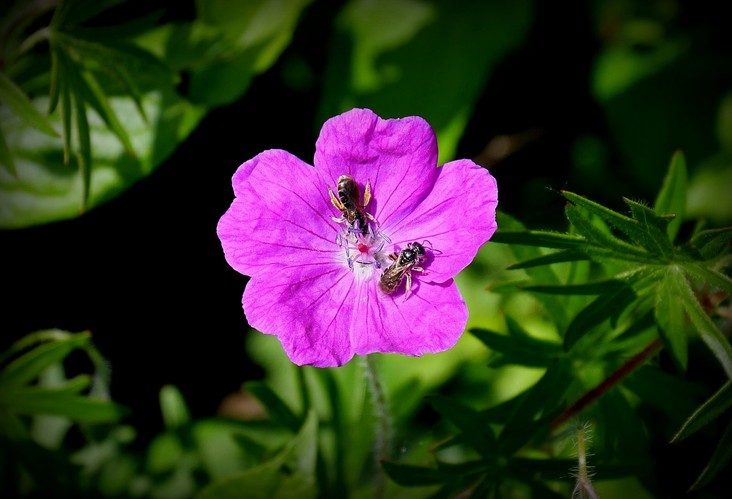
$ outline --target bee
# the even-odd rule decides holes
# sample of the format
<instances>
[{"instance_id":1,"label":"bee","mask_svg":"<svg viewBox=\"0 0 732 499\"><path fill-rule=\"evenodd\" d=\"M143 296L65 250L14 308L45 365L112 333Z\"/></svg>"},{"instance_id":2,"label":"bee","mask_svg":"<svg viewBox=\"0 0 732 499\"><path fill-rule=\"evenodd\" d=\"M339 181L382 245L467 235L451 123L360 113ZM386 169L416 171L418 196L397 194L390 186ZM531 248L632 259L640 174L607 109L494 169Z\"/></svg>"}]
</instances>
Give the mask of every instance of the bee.
<instances>
[{"instance_id":1,"label":"bee","mask_svg":"<svg viewBox=\"0 0 732 499\"><path fill-rule=\"evenodd\" d=\"M425 249L423 245L417 242L407 244L406 248L402 249L399 253L393 253L388 257L394 262L385 269L380 278L379 285L382 291L387 294L391 294L395 292L406 275L405 301L411 290L412 280L411 271L424 272L424 268L417 266L425 260Z\"/></svg>"},{"instance_id":2,"label":"bee","mask_svg":"<svg viewBox=\"0 0 732 499\"><path fill-rule=\"evenodd\" d=\"M338 197L328 186L329 195L334 206L344 214L340 217L332 217L335 222L348 222L349 230L358 231L365 235L368 233L369 229L367 219L375 221L374 217L364 210L371 198L371 193L370 180L366 185L363 200L361 198L358 186L353 178L348 175L341 175L338 179L337 186Z\"/></svg>"}]
</instances>

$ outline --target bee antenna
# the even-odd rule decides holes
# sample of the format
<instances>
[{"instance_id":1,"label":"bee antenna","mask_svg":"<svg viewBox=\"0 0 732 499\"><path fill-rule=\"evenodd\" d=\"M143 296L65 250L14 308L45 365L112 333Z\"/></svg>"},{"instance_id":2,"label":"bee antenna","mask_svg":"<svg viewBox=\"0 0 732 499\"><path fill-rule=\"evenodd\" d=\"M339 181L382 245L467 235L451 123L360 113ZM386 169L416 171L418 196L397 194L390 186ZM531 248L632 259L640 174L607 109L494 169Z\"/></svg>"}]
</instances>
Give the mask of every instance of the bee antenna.
<instances>
[{"instance_id":1,"label":"bee antenna","mask_svg":"<svg viewBox=\"0 0 732 499\"><path fill-rule=\"evenodd\" d=\"M443 253L439 250L434 249L433 245L432 245L431 241L425 239L424 241L423 239L422 245L425 246L425 245L429 247L431 251L438 254L442 254Z\"/></svg>"}]
</instances>

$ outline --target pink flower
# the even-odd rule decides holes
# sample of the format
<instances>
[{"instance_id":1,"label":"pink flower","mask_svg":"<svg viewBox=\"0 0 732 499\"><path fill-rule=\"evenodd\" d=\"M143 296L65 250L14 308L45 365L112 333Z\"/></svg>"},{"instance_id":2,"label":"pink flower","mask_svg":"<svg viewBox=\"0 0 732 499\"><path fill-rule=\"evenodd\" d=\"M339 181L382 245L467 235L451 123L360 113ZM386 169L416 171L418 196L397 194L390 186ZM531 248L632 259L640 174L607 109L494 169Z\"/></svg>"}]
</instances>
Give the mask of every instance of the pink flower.
<instances>
[{"instance_id":1,"label":"pink flower","mask_svg":"<svg viewBox=\"0 0 732 499\"><path fill-rule=\"evenodd\" d=\"M250 277L243 296L243 310L250 325L263 333L277 336L292 363L325 367L344 365L354 356L378 352L417 356L446 350L455 345L465 328L469 312L452 277L466 267L496 230L497 185L488 171L469 160L452 161L438 168L436 135L426 121L418 117L383 120L368 109L354 109L326 121L316 144L314 168L284 150L267 150L241 165L232 178L235 199L216 227L228 263L239 272ZM361 205L369 184L371 197L364 209L366 227L350 223L331 200L329 189L337 196L338 178L349 174L358 185ZM417 247L416 242L424 247L424 257L412 262L410 292L405 274L393 293L385 293L379 285L383 273L395 262L389 255Z\"/></svg>"}]
</instances>

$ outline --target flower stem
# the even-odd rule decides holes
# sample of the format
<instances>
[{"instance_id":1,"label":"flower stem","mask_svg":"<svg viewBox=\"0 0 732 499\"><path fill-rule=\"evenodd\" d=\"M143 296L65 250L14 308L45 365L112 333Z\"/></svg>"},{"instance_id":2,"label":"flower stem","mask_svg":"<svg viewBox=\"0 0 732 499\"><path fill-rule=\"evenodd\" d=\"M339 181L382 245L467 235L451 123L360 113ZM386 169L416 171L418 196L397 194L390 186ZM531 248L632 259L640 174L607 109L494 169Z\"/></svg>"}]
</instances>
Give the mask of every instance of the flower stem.
<instances>
[{"instance_id":1,"label":"flower stem","mask_svg":"<svg viewBox=\"0 0 732 499\"><path fill-rule=\"evenodd\" d=\"M577 482L574 490L572 494L572 499L598 499L598 496L591 482L588 470L587 459L587 448L586 444L587 438L585 425L578 424L577 429L577 447L578 461Z\"/></svg>"},{"instance_id":2,"label":"flower stem","mask_svg":"<svg viewBox=\"0 0 732 499\"><path fill-rule=\"evenodd\" d=\"M658 337L640 352L631 358L615 371L600 384L588 392L579 399L571 406L560 414L551 424L552 431L557 429L588 406L630 374L647 360L661 348L661 340Z\"/></svg>"},{"instance_id":3,"label":"flower stem","mask_svg":"<svg viewBox=\"0 0 732 499\"><path fill-rule=\"evenodd\" d=\"M369 390L371 394L376 419L374 452L375 464L375 484L374 497L377 499L383 498L385 491L385 476L381 463L390 458L391 442L391 433L389 413L383 387L380 381L374 355L370 354L365 356L365 362L366 374Z\"/></svg>"}]
</instances>

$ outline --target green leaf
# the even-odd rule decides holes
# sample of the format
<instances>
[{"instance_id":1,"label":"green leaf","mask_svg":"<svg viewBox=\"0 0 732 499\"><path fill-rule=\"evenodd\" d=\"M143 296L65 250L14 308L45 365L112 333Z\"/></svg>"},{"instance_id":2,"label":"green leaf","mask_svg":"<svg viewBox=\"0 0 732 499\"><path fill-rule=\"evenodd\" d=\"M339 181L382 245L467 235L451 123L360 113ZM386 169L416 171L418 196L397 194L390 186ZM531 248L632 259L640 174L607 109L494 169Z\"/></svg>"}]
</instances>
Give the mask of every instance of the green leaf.
<instances>
[{"instance_id":1,"label":"green leaf","mask_svg":"<svg viewBox=\"0 0 732 499\"><path fill-rule=\"evenodd\" d=\"M725 373L728 377L732 378L732 347L727 339L701 307L685 278L679 285L679 295L681 303L701 338L719 361Z\"/></svg>"},{"instance_id":2,"label":"green leaf","mask_svg":"<svg viewBox=\"0 0 732 499\"><path fill-rule=\"evenodd\" d=\"M693 236L689 243L691 247L696 249L704 260L710 260L720 256L724 252L729 251L730 240L732 240L732 227L719 228L704 230L697 233Z\"/></svg>"},{"instance_id":3,"label":"green leaf","mask_svg":"<svg viewBox=\"0 0 732 499\"><path fill-rule=\"evenodd\" d=\"M732 458L732 421L727 426L708 464L692 486L690 490L695 490L700 488L711 481L715 477L725 468Z\"/></svg>"},{"instance_id":4,"label":"green leaf","mask_svg":"<svg viewBox=\"0 0 732 499\"><path fill-rule=\"evenodd\" d=\"M728 295L732 295L732 280L728 276L706 266L705 265L692 263L693 264L682 264L682 268L689 274L695 276L703 282L715 288L717 288L723 291Z\"/></svg>"},{"instance_id":5,"label":"green leaf","mask_svg":"<svg viewBox=\"0 0 732 499\"><path fill-rule=\"evenodd\" d=\"M533 230L504 230L498 229L491 238L491 242L510 244L514 244L581 251L587 244L587 240L582 237L563 233Z\"/></svg>"},{"instance_id":6,"label":"green leaf","mask_svg":"<svg viewBox=\"0 0 732 499\"><path fill-rule=\"evenodd\" d=\"M89 340L90 335L86 333L78 333L63 339L40 345L36 347L12 361L0 373L0 387L9 390L13 387L19 386L35 378L48 367L62 360L72 351L85 345Z\"/></svg>"},{"instance_id":7,"label":"green leaf","mask_svg":"<svg viewBox=\"0 0 732 499\"><path fill-rule=\"evenodd\" d=\"M128 409L111 401L96 399L85 396L72 395L68 392L74 387L68 388L43 388L33 387L15 388L4 393L2 397L2 405L6 406L4 410L9 410L17 414L30 415L54 415L66 417L73 421L90 423L111 422L120 420L129 413Z\"/></svg>"},{"instance_id":8,"label":"green leaf","mask_svg":"<svg viewBox=\"0 0 732 499\"><path fill-rule=\"evenodd\" d=\"M550 286L542 285L535 285L523 286L522 289L529 291L540 293L544 293L562 295L596 295L614 292L627 284L619 279L608 279L608 280L592 282L581 284L554 285Z\"/></svg>"},{"instance_id":9,"label":"green leaf","mask_svg":"<svg viewBox=\"0 0 732 499\"><path fill-rule=\"evenodd\" d=\"M301 424L300 420L284 401L265 383L258 381L249 381L244 384L245 389L262 402L272 419L280 423L291 430L296 431L300 428Z\"/></svg>"},{"instance_id":10,"label":"green leaf","mask_svg":"<svg viewBox=\"0 0 732 499\"><path fill-rule=\"evenodd\" d=\"M497 361L491 361L491 366L496 367L511 364L532 367L546 367L551 364L562 351L561 345L533 337L524 332L517 334L506 335L487 330L474 328L469 331L494 352L501 354Z\"/></svg>"},{"instance_id":11,"label":"green leaf","mask_svg":"<svg viewBox=\"0 0 732 499\"><path fill-rule=\"evenodd\" d=\"M161 388L159 395L159 400L164 424L167 429L174 429L185 425L190 422L190 412L184 398L178 388L173 385L166 385Z\"/></svg>"},{"instance_id":12,"label":"green leaf","mask_svg":"<svg viewBox=\"0 0 732 499\"><path fill-rule=\"evenodd\" d=\"M572 203L587 210L612 226L623 232L635 242L642 240L646 237L636 220L621 214L589 199L569 191L561 191L561 194Z\"/></svg>"},{"instance_id":13,"label":"green leaf","mask_svg":"<svg viewBox=\"0 0 732 499\"><path fill-rule=\"evenodd\" d=\"M639 253L643 256L645 256L644 252L611 234L610 231L599 227L589 218L584 215L580 208L575 205L568 203L565 207L565 214L570 223L574 226L578 233L594 245L616 252L620 257L626 253Z\"/></svg>"},{"instance_id":14,"label":"green leaf","mask_svg":"<svg viewBox=\"0 0 732 499\"><path fill-rule=\"evenodd\" d=\"M426 397L427 400L440 415L459 429L465 437L465 443L473 448L484 457L498 457L498 452L495 435L480 413L474 409L449 398L436 395Z\"/></svg>"},{"instance_id":15,"label":"green leaf","mask_svg":"<svg viewBox=\"0 0 732 499\"><path fill-rule=\"evenodd\" d=\"M688 177L685 156L681 150L677 150L673 155L670 162L669 167L660 190L657 196L653 207L656 212L660 214L674 214L674 219L668 224L667 231L670 241L673 241L676 237L684 219L686 207L686 199L688 184Z\"/></svg>"},{"instance_id":16,"label":"green leaf","mask_svg":"<svg viewBox=\"0 0 732 499\"><path fill-rule=\"evenodd\" d=\"M405 0L355 0L347 3L336 19L336 31L331 46L335 47L326 67L317 122L321 121L352 107L366 107L381 115L392 117L417 115L425 118L436 131L439 147L439 164L452 160L471 112L488 78L501 61L521 44L530 31L534 2L505 0L486 2L464 2L457 10L451 0L424 2ZM434 97L439 95L439 106Z\"/></svg>"},{"instance_id":17,"label":"green leaf","mask_svg":"<svg viewBox=\"0 0 732 499\"><path fill-rule=\"evenodd\" d=\"M17 171L14 159L8 145L2 130L0 130L0 166L4 166L7 171L13 176L17 176Z\"/></svg>"},{"instance_id":18,"label":"green leaf","mask_svg":"<svg viewBox=\"0 0 732 499\"><path fill-rule=\"evenodd\" d=\"M513 270L530 268L539 266L550 265L556 263L563 263L577 261L588 260L587 254L583 252L574 250L564 250L558 251L545 255L520 262L507 267L507 270Z\"/></svg>"},{"instance_id":19,"label":"green leaf","mask_svg":"<svg viewBox=\"0 0 732 499\"><path fill-rule=\"evenodd\" d=\"M403 486L424 486L440 484L453 481L463 473L458 474L456 469L447 467L439 469L407 464L401 464L387 461L382 464L384 470L389 477L396 483ZM477 471L488 466L486 462L480 462L477 468Z\"/></svg>"},{"instance_id":20,"label":"green leaf","mask_svg":"<svg viewBox=\"0 0 732 499\"><path fill-rule=\"evenodd\" d=\"M673 256L673 245L668 235L668 228L669 224L672 219L667 216L661 216L651 209L642 204L626 198L624 198L624 202L629 206L634 219L638 221L645 235L642 239L637 242L650 252L663 257L668 260Z\"/></svg>"},{"instance_id":21,"label":"green leaf","mask_svg":"<svg viewBox=\"0 0 732 499\"><path fill-rule=\"evenodd\" d=\"M624 285L608 293L599 296L579 312L572 321L568 327L564 337L564 347L566 351L569 351L579 339L586 335L594 327L609 319L617 318L624 310L636 300L636 294L630 286Z\"/></svg>"},{"instance_id":22,"label":"green leaf","mask_svg":"<svg viewBox=\"0 0 732 499\"><path fill-rule=\"evenodd\" d=\"M318 491L315 479L315 469L318 441L318 421L315 413L310 411L298 433L283 449L268 461L258 466L233 474L209 484L196 495L196 499L216 499L241 498L244 491L248 499L285 499L292 498L315 499Z\"/></svg>"},{"instance_id":23,"label":"green leaf","mask_svg":"<svg viewBox=\"0 0 732 499\"><path fill-rule=\"evenodd\" d=\"M18 87L6 76L4 72L0 71L0 102L6 104L11 110L28 124L44 133L53 137L59 137L59 135L49 122L45 116L35 108L30 99L24 94L22 90Z\"/></svg>"},{"instance_id":24,"label":"green leaf","mask_svg":"<svg viewBox=\"0 0 732 499\"><path fill-rule=\"evenodd\" d=\"M656 290L655 317L660 329L660 338L679 369L683 372L686 370L688 359L688 348L684 325L684 314L679 302L680 286L685 285L678 280L685 279L678 270L671 268L666 272Z\"/></svg>"},{"instance_id":25,"label":"green leaf","mask_svg":"<svg viewBox=\"0 0 732 499\"><path fill-rule=\"evenodd\" d=\"M670 442L675 442L680 441L697 431L712 420L718 417L728 409L732 404L732 380L728 380L724 385L695 410L693 414L685 421L683 425L674 436Z\"/></svg>"},{"instance_id":26,"label":"green leaf","mask_svg":"<svg viewBox=\"0 0 732 499\"><path fill-rule=\"evenodd\" d=\"M88 20L100 13L122 2L124 0L61 0L57 9L51 23L51 27L58 27L63 26L68 27L76 25Z\"/></svg>"}]
</instances>

